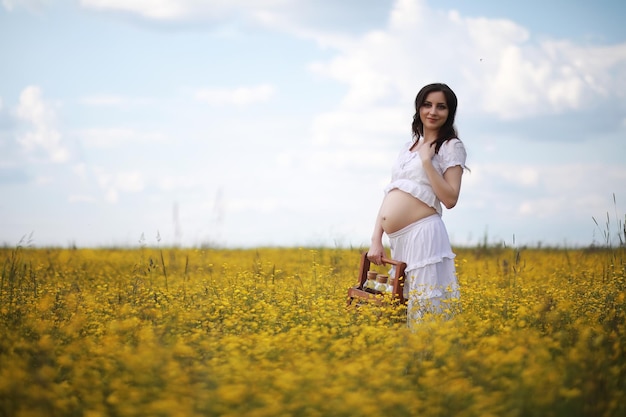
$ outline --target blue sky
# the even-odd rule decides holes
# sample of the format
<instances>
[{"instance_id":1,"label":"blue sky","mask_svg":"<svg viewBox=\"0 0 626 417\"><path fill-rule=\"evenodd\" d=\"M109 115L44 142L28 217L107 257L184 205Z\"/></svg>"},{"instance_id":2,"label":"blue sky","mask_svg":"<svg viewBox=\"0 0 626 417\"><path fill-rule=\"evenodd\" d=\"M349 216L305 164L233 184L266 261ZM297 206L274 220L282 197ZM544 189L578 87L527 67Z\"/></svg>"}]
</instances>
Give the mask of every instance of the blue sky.
<instances>
[{"instance_id":1,"label":"blue sky","mask_svg":"<svg viewBox=\"0 0 626 417\"><path fill-rule=\"evenodd\" d=\"M453 244L472 245L487 240L512 245L585 245L603 242L607 212L612 222L610 232L614 234L626 208L626 31L619 19L626 15L626 4L621 1L452 1L400 0L396 1L266 0L251 1L137 0L0 1L0 244L15 245L24 238L39 246L209 245L231 247L324 245L367 247L392 162L403 143L409 140L412 103L420 87L433 81L447 82L459 96L457 127L467 149L470 172L465 173L459 205L443 214Z\"/></svg>"}]
</instances>

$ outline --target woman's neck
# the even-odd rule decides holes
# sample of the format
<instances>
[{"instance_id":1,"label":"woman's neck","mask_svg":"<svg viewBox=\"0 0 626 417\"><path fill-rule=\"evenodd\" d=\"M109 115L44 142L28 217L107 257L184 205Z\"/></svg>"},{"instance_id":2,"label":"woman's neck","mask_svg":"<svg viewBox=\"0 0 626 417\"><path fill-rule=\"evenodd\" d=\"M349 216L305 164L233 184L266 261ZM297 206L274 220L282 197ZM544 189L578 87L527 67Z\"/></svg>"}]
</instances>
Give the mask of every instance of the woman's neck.
<instances>
[{"instance_id":1,"label":"woman's neck","mask_svg":"<svg viewBox=\"0 0 626 417\"><path fill-rule=\"evenodd\" d=\"M425 130L423 136L425 142L427 143L431 143L435 142L438 138L439 131L437 130L438 131Z\"/></svg>"}]
</instances>

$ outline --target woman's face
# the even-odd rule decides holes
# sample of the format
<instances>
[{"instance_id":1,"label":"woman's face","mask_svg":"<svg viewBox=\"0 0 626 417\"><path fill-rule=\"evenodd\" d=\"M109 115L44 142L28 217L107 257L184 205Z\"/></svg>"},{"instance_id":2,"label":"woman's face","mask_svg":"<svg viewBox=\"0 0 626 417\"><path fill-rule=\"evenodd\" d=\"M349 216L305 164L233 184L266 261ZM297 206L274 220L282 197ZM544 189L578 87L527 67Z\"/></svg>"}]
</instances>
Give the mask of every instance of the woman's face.
<instances>
[{"instance_id":1,"label":"woman's face","mask_svg":"<svg viewBox=\"0 0 626 417\"><path fill-rule=\"evenodd\" d=\"M449 109L443 92L438 91L436 92L432 92L427 95L419 111L420 115L420 119L424 127L424 131L430 130L431 131L438 131L443 126L447 119L449 114Z\"/></svg>"}]
</instances>

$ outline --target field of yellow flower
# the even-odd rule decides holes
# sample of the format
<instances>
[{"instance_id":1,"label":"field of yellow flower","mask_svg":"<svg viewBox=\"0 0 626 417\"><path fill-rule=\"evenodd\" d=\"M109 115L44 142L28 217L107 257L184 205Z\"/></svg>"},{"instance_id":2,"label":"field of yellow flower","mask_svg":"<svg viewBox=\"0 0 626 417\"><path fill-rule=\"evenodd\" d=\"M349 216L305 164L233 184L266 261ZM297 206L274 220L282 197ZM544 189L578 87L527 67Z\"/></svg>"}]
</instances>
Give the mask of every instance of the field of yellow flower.
<instances>
[{"instance_id":1,"label":"field of yellow flower","mask_svg":"<svg viewBox=\"0 0 626 417\"><path fill-rule=\"evenodd\" d=\"M0 416L152 416L483 416L626 416L626 254L623 248L584 250L517 249L500 247L456 249L462 311L447 322L433 316L410 331L406 325L401 307L346 306L346 292L357 280L360 249L314 249L198 250L146 248L131 250L76 250L17 248L0 249Z\"/></svg>"}]
</instances>

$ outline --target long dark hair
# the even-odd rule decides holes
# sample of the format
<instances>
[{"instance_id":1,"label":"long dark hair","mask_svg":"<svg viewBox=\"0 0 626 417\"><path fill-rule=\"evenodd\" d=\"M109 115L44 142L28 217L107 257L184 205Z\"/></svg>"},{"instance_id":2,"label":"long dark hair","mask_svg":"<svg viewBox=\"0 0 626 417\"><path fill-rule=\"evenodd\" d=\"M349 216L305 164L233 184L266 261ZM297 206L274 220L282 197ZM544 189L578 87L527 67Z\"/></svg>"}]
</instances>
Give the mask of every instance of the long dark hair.
<instances>
[{"instance_id":1,"label":"long dark hair","mask_svg":"<svg viewBox=\"0 0 626 417\"><path fill-rule=\"evenodd\" d=\"M442 92L445 97L449 112L448 117L444 125L440 128L438 137L435 142L435 152L438 152L442 144L451 139L458 138L458 134L454 125L457 108L457 97L450 87L442 83L435 83L424 86L418 93L415 100L415 113L413 117L412 128L413 134L416 140L423 136L423 124L420 118L420 109L424 103L428 95L433 92Z\"/></svg>"}]
</instances>

